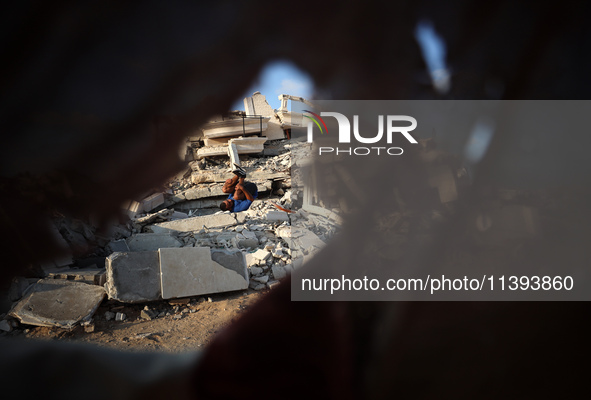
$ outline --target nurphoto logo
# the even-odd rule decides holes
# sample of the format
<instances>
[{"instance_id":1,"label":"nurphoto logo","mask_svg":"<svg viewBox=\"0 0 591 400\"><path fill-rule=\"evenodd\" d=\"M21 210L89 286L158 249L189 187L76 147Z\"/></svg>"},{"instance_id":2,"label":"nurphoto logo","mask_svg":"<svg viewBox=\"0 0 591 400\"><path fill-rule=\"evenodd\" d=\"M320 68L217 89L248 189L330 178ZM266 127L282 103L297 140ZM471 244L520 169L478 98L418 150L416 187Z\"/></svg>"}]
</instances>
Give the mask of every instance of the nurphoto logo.
<instances>
[{"instance_id":1,"label":"nurphoto logo","mask_svg":"<svg viewBox=\"0 0 591 400\"><path fill-rule=\"evenodd\" d=\"M412 144L418 143L415 139L409 132L413 131L417 126L417 120L411 116L399 115L378 115L378 131L376 135L372 137L363 137L359 131L359 115L353 115L353 137L354 142L365 144L372 144L380 142L383 138L385 130L387 144L392 144L392 139L395 134L401 134ZM313 140L315 125L321 134L328 134L328 130L325 122L322 117L332 117L336 119L338 126L338 143L351 143L351 124L348 117L340 113L334 112L322 112L319 114L304 109L304 117L309 119L307 127L307 140L310 144ZM378 154L399 155L403 154L403 149L399 147L372 146L374 147L350 147L346 148L334 147L319 147L319 155L330 153L356 155L360 156L372 154ZM409 125L403 126L399 126L400 123Z\"/></svg>"}]
</instances>

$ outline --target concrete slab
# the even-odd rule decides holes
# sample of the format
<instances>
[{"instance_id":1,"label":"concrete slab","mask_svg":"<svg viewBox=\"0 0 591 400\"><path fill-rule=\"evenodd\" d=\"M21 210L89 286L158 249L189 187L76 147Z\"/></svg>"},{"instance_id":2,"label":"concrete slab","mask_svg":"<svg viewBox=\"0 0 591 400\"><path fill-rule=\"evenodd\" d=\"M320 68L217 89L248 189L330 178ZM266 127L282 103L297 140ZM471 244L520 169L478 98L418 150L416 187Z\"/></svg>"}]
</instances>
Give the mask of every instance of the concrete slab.
<instances>
[{"instance_id":1,"label":"concrete slab","mask_svg":"<svg viewBox=\"0 0 591 400\"><path fill-rule=\"evenodd\" d=\"M156 193L144 198L141 202L141 204L143 211L148 212L153 210L164 203L164 197L163 193Z\"/></svg>"},{"instance_id":2,"label":"concrete slab","mask_svg":"<svg viewBox=\"0 0 591 400\"><path fill-rule=\"evenodd\" d=\"M202 216L188 218L180 220L160 223L152 225L151 228L154 233L185 232L198 231L205 227L210 228L216 228L236 225L237 223L236 218L230 214L224 213L221 214Z\"/></svg>"},{"instance_id":3,"label":"concrete slab","mask_svg":"<svg viewBox=\"0 0 591 400\"><path fill-rule=\"evenodd\" d=\"M236 272L247 280L248 278L248 271L244 254L240 251L233 251L222 249L211 249L211 254L212 260L223 266Z\"/></svg>"},{"instance_id":4,"label":"concrete slab","mask_svg":"<svg viewBox=\"0 0 591 400\"><path fill-rule=\"evenodd\" d=\"M49 273L48 276L49 278L70 280L83 282L88 284L92 284L102 286L106 283L106 271L104 267L100 268L95 265L86 268L76 269L70 269L65 271L54 273Z\"/></svg>"},{"instance_id":5,"label":"concrete slab","mask_svg":"<svg viewBox=\"0 0 591 400\"><path fill-rule=\"evenodd\" d=\"M289 216L287 212L281 211L268 211L265 216L265 219L271 221L289 221Z\"/></svg>"},{"instance_id":6,"label":"concrete slab","mask_svg":"<svg viewBox=\"0 0 591 400\"><path fill-rule=\"evenodd\" d=\"M107 277L107 281L105 285L109 299L114 299L123 302L136 302L151 301L160 299L160 271L158 255L157 251L143 251L139 252L119 253L113 253L106 259Z\"/></svg>"},{"instance_id":7,"label":"concrete slab","mask_svg":"<svg viewBox=\"0 0 591 400\"><path fill-rule=\"evenodd\" d=\"M230 158L230 168L233 170L235 168L235 164L239 166L241 165L236 144L231 139L228 145L228 154Z\"/></svg>"},{"instance_id":8,"label":"concrete slab","mask_svg":"<svg viewBox=\"0 0 591 400\"><path fill-rule=\"evenodd\" d=\"M213 261L210 249L206 247L193 248L188 247L175 249L159 249L160 260L162 297L166 299L246 289L248 284L245 261L243 265L245 273L238 273L236 269L243 269L235 264L231 269ZM219 260L227 263L233 257L226 254L214 256Z\"/></svg>"},{"instance_id":9,"label":"concrete slab","mask_svg":"<svg viewBox=\"0 0 591 400\"><path fill-rule=\"evenodd\" d=\"M19 319L21 323L40 326L57 327L68 329L72 329L79 321L89 321L105 296L105 290L99 286L78 282L50 279L44 279L36 283L25 297L15 305L9 314Z\"/></svg>"},{"instance_id":10,"label":"concrete slab","mask_svg":"<svg viewBox=\"0 0 591 400\"><path fill-rule=\"evenodd\" d=\"M108 249L111 253L118 252L126 252L130 251L125 239L118 239L120 240L115 240L111 241L108 245Z\"/></svg>"},{"instance_id":11,"label":"concrete slab","mask_svg":"<svg viewBox=\"0 0 591 400\"><path fill-rule=\"evenodd\" d=\"M168 233L141 233L139 234L134 234L127 239L127 244L129 247L129 251L135 252L142 251L156 251L160 248L167 248L182 247L183 243L173 236Z\"/></svg>"}]
</instances>

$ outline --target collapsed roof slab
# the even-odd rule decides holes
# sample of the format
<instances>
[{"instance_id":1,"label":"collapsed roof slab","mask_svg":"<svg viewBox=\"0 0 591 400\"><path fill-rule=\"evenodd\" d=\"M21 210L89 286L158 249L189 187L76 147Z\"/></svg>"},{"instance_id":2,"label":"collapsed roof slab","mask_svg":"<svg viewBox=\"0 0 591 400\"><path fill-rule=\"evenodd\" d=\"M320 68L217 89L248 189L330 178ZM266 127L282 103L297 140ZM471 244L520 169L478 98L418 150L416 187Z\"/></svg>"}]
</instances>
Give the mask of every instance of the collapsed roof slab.
<instances>
[{"instance_id":1,"label":"collapsed roof slab","mask_svg":"<svg viewBox=\"0 0 591 400\"><path fill-rule=\"evenodd\" d=\"M262 152L264 149L264 144L267 140L267 137L239 137L241 138L236 138L231 141L236 147L237 154L254 154ZM200 159L204 157L228 155L228 145L222 145L214 147L203 147L197 150L197 158Z\"/></svg>"},{"instance_id":2,"label":"collapsed roof slab","mask_svg":"<svg viewBox=\"0 0 591 400\"><path fill-rule=\"evenodd\" d=\"M262 133L266 131L268 127L269 118L261 117L246 117L246 118L223 120L225 121L219 121L209 122L202 126L204 137L210 139L217 138L241 136L249 134Z\"/></svg>"},{"instance_id":3,"label":"collapsed roof slab","mask_svg":"<svg viewBox=\"0 0 591 400\"><path fill-rule=\"evenodd\" d=\"M84 283L50 278L39 281L29 289L27 294L15 306L10 313L24 324L71 329L80 321L89 321L105 296L105 289L100 286Z\"/></svg>"}]
</instances>

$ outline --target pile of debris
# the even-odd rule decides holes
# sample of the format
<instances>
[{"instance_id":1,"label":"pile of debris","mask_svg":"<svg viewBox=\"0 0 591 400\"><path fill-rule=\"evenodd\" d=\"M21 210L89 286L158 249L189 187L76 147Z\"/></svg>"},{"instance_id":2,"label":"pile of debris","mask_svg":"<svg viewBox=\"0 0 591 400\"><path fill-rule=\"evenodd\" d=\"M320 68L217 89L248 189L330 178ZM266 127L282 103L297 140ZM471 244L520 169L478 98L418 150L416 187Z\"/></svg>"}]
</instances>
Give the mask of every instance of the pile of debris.
<instances>
[{"instance_id":1,"label":"pile of debris","mask_svg":"<svg viewBox=\"0 0 591 400\"><path fill-rule=\"evenodd\" d=\"M0 330L9 331L20 324L57 327L71 329L79 324L91 332L94 313L105 298L123 303L139 303L188 298L215 293L248 289L261 290L273 288L280 280L315 254L338 230L341 221L331 210L320 214L307 211L302 205L303 194L291 186L292 151L305 154L311 147L307 142L282 139L268 143L264 153L253 156L242 156L240 163L248 172L247 179L257 185L260 194L247 211L236 213L219 211L218 205L227 195L222 192L223 181L233 176L231 165L233 160L226 157L208 157L189 162L185 171L174 177L160 190L149 193L142 199L131 201L124 205L124 214L129 218L121 223L112 225L107 232L99 232L91 221L72 220L59 215L54 221L56 240L67 250L67 255L39 266L27 277L15 278L7 295L13 307L0 323ZM122 322L126 317L122 312L114 312L104 317ZM153 313L148 306L141 318L146 319L156 318L162 313Z\"/></svg>"}]
</instances>

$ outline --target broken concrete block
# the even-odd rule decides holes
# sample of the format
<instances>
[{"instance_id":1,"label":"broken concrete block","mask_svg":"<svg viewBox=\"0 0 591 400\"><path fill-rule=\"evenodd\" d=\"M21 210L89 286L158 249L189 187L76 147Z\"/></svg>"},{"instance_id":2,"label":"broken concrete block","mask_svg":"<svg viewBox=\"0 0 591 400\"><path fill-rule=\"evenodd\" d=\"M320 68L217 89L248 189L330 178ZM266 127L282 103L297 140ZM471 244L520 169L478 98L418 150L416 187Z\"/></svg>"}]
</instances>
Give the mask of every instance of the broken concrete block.
<instances>
[{"instance_id":1,"label":"broken concrete block","mask_svg":"<svg viewBox=\"0 0 591 400\"><path fill-rule=\"evenodd\" d=\"M266 220L273 221L289 221L289 216L287 212L281 211L270 211L266 213L265 218Z\"/></svg>"},{"instance_id":2,"label":"broken concrete block","mask_svg":"<svg viewBox=\"0 0 591 400\"><path fill-rule=\"evenodd\" d=\"M251 279L260 283L267 283L267 282L269 279L268 275L261 275L263 276L254 277Z\"/></svg>"},{"instance_id":3,"label":"broken concrete block","mask_svg":"<svg viewBox=\"0 0 591 400\"><path fill-rule=\"evenodd\" d=\"M100 286L104 286L106 282L106 272L105 268L99 268L94 265L88 268L76 269L71 269L54 273L48 273L48 278L71 280L83 282L88 284L92 284Z\"/></svg>"},{"instance_id":4,"label":"broken concrete block","mask_svg":"<svg viewBox=\"0 0 591 400\"><path fill-rule=\"evenodd\" d=\"M267 250L261 249L259 249L254 253L251 255L255 258L254 259L261 261L262 260L266 260L271 256L271 252L270 252Z\"/></svg>"},{"instance_id":5,"label":"broken concrete block","mask_svg":"<svg viewBox=\"0 0 591 400\"><path fill-rule=\"evenodd\" d=\"M175 220L184 219L188 218L188 214L186 213L181 212L177 211L174 211L171 217L171 221Z\"/></svg>"},{"instance_id":6,"label":"broken concrete block","mask_svg":"<svg viewBox=\"0 0 591 400\"><path fill-rule=\"evenodd\" d=\"M284 254L283 253L282 249L275 249L271 251L274 258L282 258Z\"/></svg>"},{"instance_id":7,"label":"broken concrete block","mask_svg":"<svg viewBox=\"0 0 591 400\"><path fill-rule=\"evenodd\" d=\"M238 246L239 246L243 248L252 248L257 247L259 243L258 239L241 239L239 240L238 241Z\"/></svg>"},{"instance_id":8,"label":"broken concrete block","mask_svg":"<svg viewBox=\"0 0 591 400\"><path fill-rule=\"evenodd\" d=\"M260 283L256 281L252 280L249 283L249 288L250 288L257 291L262 290L266 288L266 284Z\"/></svg>"},{"instance_id":9,"label":"broken concrete block","mask_svg":"<svg viewBox=\"0 0 591 400\"><path fill-rule=\"evenodd\" d=\"M237 212L239 213L235 213L234 215L237 221L237 223L241 224L245 222L246 221L247 213L245 212Z\"/></svg>"},{"instance_id":10,"label":"broken concrete block","mask_svg":"<svg viewBox=\"0 0 591 400\"><path fill-rule=\"evenodd\" d=\"M193 217L181 220L160 223L152 225L151 228L154 233L186 232L198 231L205 227L208 228L216 228L236 225L237 223L236 219L229 213L221 213L212 215Z\"/></svg>"},{"instance_id":11,"label":"broken concrete block","mask_svg":"<svg viewBox=\"0 0 591 400\"><path fill-rule=\"evenodd\" d=\"M126 314L119 312L117 312L115 316L115 320L118 321L124 321L126 318Z\"/></svg>"},{"instance_id":12,"label":"broken concrete block","mask_svg":"<svg viewBox=\"0 0 591 400\"><path fill-rule=\"evenodd\" d=\"M160 271L158 255L157 251L143 251L139 252L114 253L106 259L107 277L107 281L105 285L109 299L114 299L123 302L139 302L156 300L160 299Z\"/></svg>"},{"instance_id":13,"label":"broken concrete block","mask_svg":"<svg viewBox=\"0 0 591 400\"><path fill-rule=\"evenodd\" d=\"M254 267L250 267L250 272L253 276L260 275L263 273L263 269L259 267L253 266Z\"/></svg>"},{"instance_id":14,"label":"broken concrete block","mask_svg":"<svg viewBox=\"0 0 591 400\"><path fill-rule=\"evenodd\" d=\"M108 244L107 248L111 253L118 252L126 252L130 251L125 239L121 239L119 240L112 241Z\"/></svg>"},{"instance_id":15,"label":"broken concrete block","mask_svg":"<svg viewBox=\"0 0 591 400\"><path fill-rule=\"evenodd\" d=\"M162 193L155 193L145 198L141 201L141 205L144 212L149 212L153 210L164 203L164 194Z\"/></svg>"},{"instance_id":16,"label":"broken concrete block","mask_svg":"<svg viewBox=\"0 0 591 400\"><path fill-rule=\"evenodd\" d=\"M19 319L21 323L33 325L72 329L80 321L90 319L105 296L105 291L102 287L78 282L50 279L45 279L37 282L25 297L15 305L10 314Z\"/></svg>"},{"instance_id":17,"label":"broken concrete block","mask_svg":"<svg viewBox=\"0 0 591 400\"><path fill-rule=\"evenodd\" d=\"M217 185L213 185L201 187L195 187L187 190L183 192L183 194L187 200L195 200L210 197L214 197L228 195L223 192L223 185L219 184L215 184Z\"/></svg>"},{"instance_id":18,"label":"broken concrete block","mask_svg":"<svg viewBox=\"0 0 591 400\"><path fill-rule=\"evenodd\" d=\"M160 248L181 247L182 243L175 237L167 233L142 233L138 234L135 234L127 239L127 244L131 252L146 251L156 251Z\"/></svg>"},{"instance_id":19,"label":"broken concrete block","mask_svg":"<svg viewBox=\"0 0 591 400\"><path fill-rule=\"evenodd\" d=\"M243 230L241 233L246 239L250 239L257 240L258 243L258 239L255 233L251 231L247 230Z\"/></svg>"},{"instance_id":20,"label":"broken concrete block","mask_svg":"<svg viewBox=\"0 0 591 400\"><path fill-rule=\"evenodd\" d=\"M227 268L235 271L241 276L245 277L245 279L248 279L248 274L246 262L244 255L241 251L233 251L222 249L211 249L211 256L212 260L223 266Z\"/></svg>"},{"instance_id":21,"label":"broken concrete block","mask_svg":"<svg viewBox=\"0 0 591 400\"><path fill-rule=\"evenodd\" d=\"M230 165L231 169L234 169L236 165L240 166L240 161L237 148L236 145L233 140L230 140L228 144L228 154L230 158Z\"/></svg>"},{"instance_id":22,"label":"broken concrete block","mask_svg":"<svg viewBox=\"0 0 591 400\"><path fill-rule=\"evenodd\" d=\"M107 310L104 314L105 319L108 321L113 320L115 318L116 314L112 312L108 311Z\"/></svg>"},{"instance_id":23,"label":"broken concrete block","mask_svg":"<svg viewBox=\"0 0 591 400\"><path fill-rule=\"evenodd\" d=\"M277 281L278 280L285 278L287 274L285 268L281 266L277 265L273 265L271 269L274 277Z\"/></svg>"},{"instance_id":24,"label":"broken concrete block","mask_svg":"<svg viewBox=\"0 0 591 400\"><path fill-rule=\"evenodd\" d=\"M160 261L162 297L166 299L245 289L248 287L248 276L245 263L241 253L239 253L242 258L243 265L234 264L239 257L230 254L214 255L219 261L226 262L231 259L235 260L230 265L224 266L212 259L212 254L209 248L204 247L169 249L159 248Z\"/></svg>"}]
</instances>

